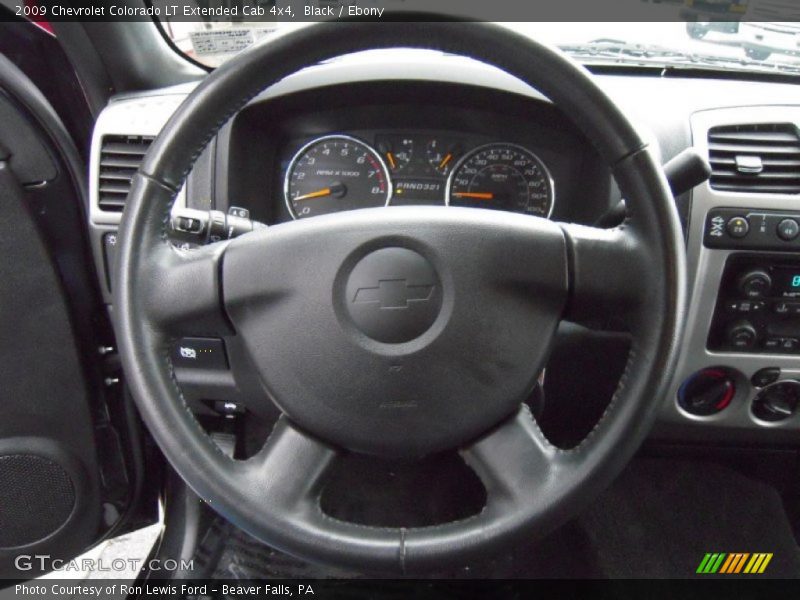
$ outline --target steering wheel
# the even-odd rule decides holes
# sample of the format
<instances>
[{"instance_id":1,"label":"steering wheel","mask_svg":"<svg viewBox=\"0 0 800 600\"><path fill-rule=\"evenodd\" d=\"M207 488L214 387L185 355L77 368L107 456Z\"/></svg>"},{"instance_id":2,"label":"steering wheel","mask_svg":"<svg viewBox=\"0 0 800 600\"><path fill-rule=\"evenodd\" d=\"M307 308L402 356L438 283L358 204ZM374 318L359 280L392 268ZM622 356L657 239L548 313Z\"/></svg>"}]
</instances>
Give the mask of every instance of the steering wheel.
<instances>
[{"instance_id":1,"label":"steering wheel","mask_svg":"<svg viewBox=\"0 0 800 600\"><path fill-rule=\"evenodd\" d=\"M542 536L577 513L623 468L650 429L672 373L684 305L685 269L682 238L674 204L664 176L646 143L585 70L556 50L496 25L473 23L359 23L316 24L281 35L246 52L211 73L186 99L154 142L133 182L121 228L114 288L115 327L127 381L148 428L172 465L203 500L233 523L271 546L309 560L365 570L419 572L491 553L522 537ZM261 90L304 67L351 52L390 47L428 48L466 56L497 66L540 91L576 123L611 168L630 210L624 225L606 230L489 210L449 207L398 207L357 210L277 225L191 251L178 250L166 239L171 205L194 161L218 129ZM321 511L319 499L334 460L346 450L394 457L412 457L456 448L486 486L487 502L481 513L463 520L423 528L377 528L336 520ZM560 319L579 321L601 315L624 318L633 338L630 356L619 386L602 418L580 446L564 451L549 443L523 404L544 366ZM247 460L233 460L219 450L194 419L174 378L170 345L183 335L232 336L246 348L266 393L283 413L262 449ZM362 292L389 281L401 296L418 300L390 306L357 301Z\"/></svg>"}]
</instances>

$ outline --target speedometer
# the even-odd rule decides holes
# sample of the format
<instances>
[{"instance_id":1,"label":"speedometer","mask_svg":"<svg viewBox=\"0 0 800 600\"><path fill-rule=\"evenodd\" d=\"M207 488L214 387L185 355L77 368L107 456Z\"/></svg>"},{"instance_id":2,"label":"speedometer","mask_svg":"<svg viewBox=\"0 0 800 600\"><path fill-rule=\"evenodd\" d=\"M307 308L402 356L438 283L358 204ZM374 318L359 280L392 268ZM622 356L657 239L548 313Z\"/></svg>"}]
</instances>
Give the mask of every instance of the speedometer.
<instances>
[{"instance_id":1,"label":"speedometer","mask_svg":"<svg viewBox=\"0 0 800 600\"><path fill-rule=\"evenodd\" d=\"M391 196L391 185L386 167L376 151L364 143L349 136L336 135L317 138L299 150L292 160L287 171L284 184L284 193L287 207L292 217L296 219L336 212L356 209L386 206Z\"/></svg>"},{"instance_id":2,"label":"speedometer","mask_svg":"<svg viewBox=\"0 0 800 600\"><path fill-rule=\"evenodd\" d=\"M554 201L554 184L548 170L539 158L524 147L512 144L489 144L475 149L464 156L454 168L448 181L447 200L450 205L485 208L517 212L548 218L552 212Z\"/></svg>"}]
</instances>

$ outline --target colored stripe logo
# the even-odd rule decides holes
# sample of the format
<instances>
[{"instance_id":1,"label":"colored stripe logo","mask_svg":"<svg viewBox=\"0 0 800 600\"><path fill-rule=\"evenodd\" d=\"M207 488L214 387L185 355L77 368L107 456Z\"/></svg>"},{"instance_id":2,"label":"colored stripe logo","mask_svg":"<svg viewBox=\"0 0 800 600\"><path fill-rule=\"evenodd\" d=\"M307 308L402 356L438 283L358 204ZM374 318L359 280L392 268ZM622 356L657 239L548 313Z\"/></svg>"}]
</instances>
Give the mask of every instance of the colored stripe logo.
<instances>
[{"instance_id":1,"label":"colored stripe logo","mask_svg":"<svg viewBox=\"0 0 800 600\"><path fill-rule=\"evenodd\" d=\"M774 553L706 553L696 571L699 574L763 574L772 558Z\"/></svg>"}]
</instances>

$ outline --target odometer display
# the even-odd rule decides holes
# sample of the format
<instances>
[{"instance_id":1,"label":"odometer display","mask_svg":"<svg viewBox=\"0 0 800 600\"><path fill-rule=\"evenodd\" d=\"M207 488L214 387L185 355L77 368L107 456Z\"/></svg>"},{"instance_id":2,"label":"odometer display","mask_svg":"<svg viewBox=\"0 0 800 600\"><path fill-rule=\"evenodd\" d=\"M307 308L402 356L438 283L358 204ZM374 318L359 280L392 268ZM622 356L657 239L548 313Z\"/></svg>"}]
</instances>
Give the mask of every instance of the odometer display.
<instances>
[{"instance_id":1,"label":"odometer display","mask_svg":"<svg viewBox=\"0 0 800 600\"><path fill-rule=\"evenodd\" d=\"M447 200L450 205L503 210L549 218L553 208L554 198L554 186L549 173L540 159L526 148L512 144L489 144L475 149L464 156L454 168L448 182Z\"/></svg>"},{"instance_id":2,"label":"odometer display","mask_svg":"<svg viewBox=\"0 0 800 600\"><path fill-rule=\"evenodd\" d=\"M286 173L284 192L288 210L295 219L355 209L386 206L391 196L391 185L386 167L377 152L363 142L347 136L327 136L313 141L302 148L292 160Z\"/></svg>"}]
</instances>

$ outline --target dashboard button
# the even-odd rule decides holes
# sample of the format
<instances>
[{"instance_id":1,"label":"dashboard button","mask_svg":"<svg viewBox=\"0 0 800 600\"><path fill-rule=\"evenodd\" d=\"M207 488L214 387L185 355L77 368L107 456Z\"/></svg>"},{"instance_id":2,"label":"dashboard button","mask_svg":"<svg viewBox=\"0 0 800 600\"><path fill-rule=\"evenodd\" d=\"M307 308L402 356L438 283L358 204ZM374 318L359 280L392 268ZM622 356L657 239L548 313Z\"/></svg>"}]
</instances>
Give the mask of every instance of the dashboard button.
<instances>
[{"instance_id":1,"label":"dashboard button","mask_svg":"<svg viewBox=\"0 0 800 600\"><path fill-rule=\"evenodd\" d=\"M800 225L793 219L788 218L781 220L777 226L777 233L780 238L785 241L792 241L800 235Z\"/></svg>"},{"instance_id":2,"label":"dashboard button","mask_svg":"<svg viewBox=\"0 0 800 600\"><path fill-rule=\"evenodd\" d=\"M796 381L782 381L771 385L762 390L753 401L752 412L759 419L769 422L776 422L785 420L794 414L800 401L800 384Z\"/></svg>"},{"instance_id":3,"label":"dashboard button","mask_svg":"<svg viewBox=\"0 0 800 600\"><path fill-rule=\"evenodd\" d=\"M780 376L781 370L777 367L767 367L759 370L752 376L751 381L752 385L756 387L761 388L777 381Z\"/></svg>"},{"instance_id":4,"label":"dashboard button","mask_svg":"<svg viewBox=\"0 0 800 600\"><path fill-rule=\"evenodd\" d=\"M746 218L737 216L728 220L726 227L726 229L729 235L734 238L743 238L749 233L749 224Z\"/></svg>"},{"instance_id":5,"label":"dashboard button","mask_svg":"<svg viewBox=\"0 0 800 600\"><path fill-rule=\"evenodd\" d=\"M775 350L783 352L789 352L797 350L800 343L797 338L791 337L769 337L764 343L764 349L769 350Z\"/></svg>"},{"instance_id":6,"label":"dashboard button","mask_svg":"<svg viewBox=\"0 0 800 600\"><path fill-rule=\"evenodd\" d=\"M228 365L223 339L213 338L187 337L181 339L174 345L172 355L173 362L176 367L202 369L226 370Z\"/></svg>"},{"instance_id":7,"label":"dashboard button","mask_svg":"<svg viewBox=\"0 0 800 600\"><path fill-rule=\"evenodd\" d=\"M729 406L736 393L736 377L733 371L723 367L714 367L701 370L687 379L679 389L678 394L678 404L686 411L694 415L703 416L709 416L717 413Z\"/></svg>"},{"instance_id":8,"label":"dashboard button","mask_svg":"<svg viewBox=\"0 0 800 600\"><path fill-rule=\"evenodd\" d=\"M781 301L782 302L777 302L773 305L772 310L774 313L779 315L790 314L794 305L794 303L785 302Z\"/></svg>"},{"instance_id":9,"label":"dashboard button","mask_svg":"<svg viewBox=\"0 0 800 600\"><path fill-rule=\"evenodd\" d=\"M109 290L111 290L111 284L113 277L112 268L115 263L118 238L118 234L116 232L104 233L102 240L103 250L103 255L105 266L106 283Z\"/></svg>"},{"instance_id":10,"label":"dashboard button","mask_svg":"<svg viewBox=\"0 0 800 600\"><path fill-rule=\"evenodd\" d=\"M727 335L727 339L730 345L738 349L744 349L751 348L755 344L757 337L757 333L753 325L746 321L742 321L732 325L728 330Z\"/></svg>"},{"instance_id":11,"label":"dashboard button","mask_svg":"<svg viewBox=\"0 0 800 600\"><path fill-rule=\"evenodd\" d=\"M728 311L742 313L754 313L763 311L766 306L765 302L759 301L744 300L742 301L731 301L727 303L726 307Z\"/></svg>"},{"instance_id":12,"label":"dashboard button","mask_svg":"<svg viewBox=\"0 0 800 600\"><path fill-rule=\"evenodd\" d=\"M745 272L739 279L738 287L742 294L748 298L759 298L767 294L771 288L772 284L772 280L768 272L762 269L756 269Z\"/></svg>"}]
</instances>

